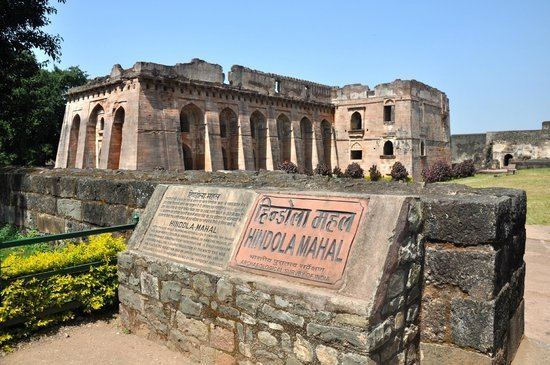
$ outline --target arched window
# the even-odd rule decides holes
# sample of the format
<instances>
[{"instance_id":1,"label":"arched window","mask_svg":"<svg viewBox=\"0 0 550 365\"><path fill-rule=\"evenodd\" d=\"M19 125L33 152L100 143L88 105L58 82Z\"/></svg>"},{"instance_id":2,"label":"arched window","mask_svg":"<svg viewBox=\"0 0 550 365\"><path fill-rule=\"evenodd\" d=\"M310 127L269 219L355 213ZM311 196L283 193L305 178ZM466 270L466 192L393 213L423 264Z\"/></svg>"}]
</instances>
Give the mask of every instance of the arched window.
<instances>
[{"instance_id":1,"label":"arched window","mask_svg":"<svg viewBox=\"0 0 550 365\"><path fill-rule=\"evenodd\" d=\"M350 150L350 159L353 160L362 160L363 156L362 152L362 147L360 144L356 143L354 144L353 144Z\"/></svg>"},{"instance_id":2,"label":"arched window","mask_svg":"<svg viewBox=\"0 0 550 365\"><path fill-rule=\"evenodd\" d=\"M383 150L385 156L390 156L394 155L394 147L392 142L391 141L387 141L384 143Z\"/></svg>"},{"instance_id":3,"label":"arched window","mask_svg":"<svg viewBox=\"0 0 550 365\"><path fill-rule=\"evenodd\" d=\"M73 118L70 131L69 142L68 154L67 161L67 168L74 168L76 164L76 154L78 145L78 141L80 126L80 117L77 113Z\"/></svg>"},{"instance_id":4,"label":"arched window","mask_svg":"<svg viewBox=\"0 0 550 365\"><path fill-rule=\"evenodd\" d=\"M122 138L125 115L125 111L123 107L120 107L116 110L111 132L108 161L108 169L119 169L121 151L122 143Z\"/></svg>"},{"instance_id":5,"label":"arched window","mask_svg":"<svg viewBox=\"0 0 550 365\"><path fill-rule=\"evenodd\" d=\"M361 130L362 128L362 118L359 112L354 112L351 117L350 128L352 130Z\"/></svg>"}]
</instances>

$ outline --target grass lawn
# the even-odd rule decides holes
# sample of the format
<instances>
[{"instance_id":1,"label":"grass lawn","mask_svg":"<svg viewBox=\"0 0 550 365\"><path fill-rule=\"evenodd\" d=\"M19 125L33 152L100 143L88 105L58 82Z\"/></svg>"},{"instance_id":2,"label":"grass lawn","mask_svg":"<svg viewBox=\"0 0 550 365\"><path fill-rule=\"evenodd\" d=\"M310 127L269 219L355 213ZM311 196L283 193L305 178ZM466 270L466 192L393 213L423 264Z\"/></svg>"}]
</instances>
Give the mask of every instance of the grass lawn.
<instances>
[{"instance_id":1,"label":"grass lawn","mask_svg":"<svg viewBox=\"0 0 550 365\"><path fill-rule=\"evenodd\" d=\"M500 175L494 178L493 174L479 174L473 177L453 180L450 182L455 183L465 184L469 186L478 188L493 187L500 187L522 189L527 192L527 224L550 225L550 168L543 168L539 169L534 169L518 170L515 175Z\"/></svg>"}]
</instances>

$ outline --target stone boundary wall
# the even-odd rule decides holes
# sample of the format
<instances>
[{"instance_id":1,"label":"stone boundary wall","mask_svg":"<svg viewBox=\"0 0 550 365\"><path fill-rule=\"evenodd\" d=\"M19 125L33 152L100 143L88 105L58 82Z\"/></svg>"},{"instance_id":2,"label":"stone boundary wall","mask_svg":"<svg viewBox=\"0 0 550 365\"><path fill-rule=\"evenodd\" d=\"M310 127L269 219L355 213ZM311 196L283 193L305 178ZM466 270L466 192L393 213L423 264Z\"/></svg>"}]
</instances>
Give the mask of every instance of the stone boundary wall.
<instances>
[{"instance_id":1,"label":"stone boundary wall","mask_svg":"<svg viewBox=\"0 0 550 365\"><path fill-rule=\"evenodd\" d=\"M51 232L125 223L129 221L133 212L143 209L158 183L213 185L246 188L267 188L337 191L352 193L418 196L420 201L419 239L423 244L409 253L423 257L419 275L423 278L419 326L421 362L430 364L461 363L468 361L490 364L510 363L523 334L523 298L525 267L524 263L526 198L525 192L512 189L474 189L458 185L386 183L373 183L357 180L289 175L279 172L260 172L209 173L197 171L179 173L162 171L144 172L26 169L2 169L0 173L0 222L10 222ZM211 311L199 298L218 296L218 283L211 282L210 289L204 289L208 275L198 272L162 273L157 278L161 283L155 290L155 278L137 275L137 266L121 270L121 275L128 275L128 283L141 290L152 286L153 294L166 295L162 281L177 281L184 285L189 279L190 289L195 290L200 310ZM341 335L335 338L332 332L319 330L317 335L329 339L317 352L311 347L312 359L294 363L331 363L320 359L336 352L341 364L360 364L366 361L345 358L352 343L337 345ZM207 333L220 346L230 347L231 342L224 331L231 322L217 324L213 322ZM255 303L266 304L282 317L284 302L274 297L262 299L261 290L257 294ZM296 344L299 353L309 353L307 345L296 334L291 342L293 352ZM246 292L240 283L231 283L232 299ZM263 331L262 340L272 344L272 332ZM166 315L163 308L151 306L158 316ZM231 358L220 355L219 363L233 363ZM405 313L406 304L397 302L397 311ZM400 343L395 349L395 354L407 353ZM390 336L379 344L381 349L389 346ZM196 336L204 336L204 329L197 328ZM233 337L233 347L237 349L239 337ZM208 356L218 357L218 352L212 350ZM283 342L282 332L275 340ZM193 321L185 325L195 329ZM403 277L409 277L410 267ZM324 315L315 312L307 315ZM403 254L410 250L403 248ZM121 300L125 297L122 289Z\"/></svg>"}]
</instances>

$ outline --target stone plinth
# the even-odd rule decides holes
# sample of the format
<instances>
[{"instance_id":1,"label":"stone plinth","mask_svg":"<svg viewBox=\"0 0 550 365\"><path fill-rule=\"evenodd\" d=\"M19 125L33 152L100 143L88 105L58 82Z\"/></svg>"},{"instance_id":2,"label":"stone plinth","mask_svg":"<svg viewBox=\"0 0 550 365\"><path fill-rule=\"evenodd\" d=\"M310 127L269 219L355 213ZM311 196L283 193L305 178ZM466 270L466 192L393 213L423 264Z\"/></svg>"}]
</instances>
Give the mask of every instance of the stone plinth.
<instances>
[{"instance_id":1,"label":"stone plinth","mask_svg":"<svg viewBox=\"0 0 550 365\"><path fill-rule=\"evenodd\" d=\"M151 199L138 228L132 237L129 250L119 257L121 313L124 325L134 332L165 343L185 353L192 359L207 364L244 362L278 364L292 363L351 364L390 362L414 363L418 361L422 244L419 231L420 204L418 198L407 196L280 192L192 186L169 186L159 185Z\"/></svg>"}]
</instances>

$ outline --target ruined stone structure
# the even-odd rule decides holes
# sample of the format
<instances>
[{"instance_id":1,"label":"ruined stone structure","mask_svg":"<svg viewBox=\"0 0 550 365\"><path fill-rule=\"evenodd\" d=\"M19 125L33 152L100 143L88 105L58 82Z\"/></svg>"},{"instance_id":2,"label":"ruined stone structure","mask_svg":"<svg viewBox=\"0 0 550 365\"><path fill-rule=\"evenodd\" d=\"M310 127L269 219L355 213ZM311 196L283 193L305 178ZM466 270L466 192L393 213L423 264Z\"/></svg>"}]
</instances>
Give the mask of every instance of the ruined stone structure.
<instances>
[{"instance_id":1,"label":"ruined stone structure","mask_svg":"<svg viewBox=\"0 0 550 365\"><path fill-rule=\"evenodd\" d=\"M296 190L307 194L354 195L369 199L371 223L362 225L367 237L372 237L373 227L386 234L384 239L372 239L381 246L367 254L351 253L350 259L356 260L358 271L350 274L348 284L361 288L377 283L382 284L375 310L365 314L367 308L341 290L321 293L319 288L300 291L298 282L276 287L251 276L235 275L226 271L198 269L184 264L173 265L168 261L131 250L121 255L119 261L121 317L132 332L166 344L205 364L248 364L251 358L266 364L374 364L378 363L467 364L510 364L523 334L525 264L523 260L525 245L526 196L524 191L503 188L476 189L454 184L371 184L359 179L330 179L272 172L255 173L244 171L232 173L193 171L126 171L90 170L74 171L22 168L0 169L0 221L54 233L130 222L133 212L141 213L141 223L151 219L144 208L155 204L159 184L181 184L198 188L213 187L235 188L247 191L270 189L277 192ZM390 247L394 251L385 262L388 276L381 279L365 276L365 270L371 267L372 258ZM407 202L398 215L387 209L397 200ZM398 220L404 224L390 226Z\"/></svg>"},{"instance_id":2,"label":"ruined stone structure","mask_svg":"<svg viewBox=\"0 0 550 365\"><path fill-rule=\"evenodd\" d=\"M468 159L472 159L479 167L505 167L512 161L515 163L523 163L530 166L529 161L534 161L533 165L545 166L550 165L550 121L546 121L542 123L542 129L538 130L526 130L510 131L490 132L478 134L466 134L452 135L451 140L452 162L455 163Z\"/></svg>"},{"instance_id":3,"label":"ruined stone structure","mask_svg":"<svg viewBox=\"0 0 550 365\"><path fill-rule=\"evenodd\" d=\"M371 89L365 85L356 84L339 88L253 70L239 65L231 67L226 84L222 66L195 59L189 63L170 66L141 62L126 70L115 64L109 76L94 79L86 85L70 89L56 160L56 167L143 170L161 169L170 170L274 170L281 161L293 161L303 172L311 171L319 163L345 168L350 162L358 162L365 170L375 163L386 175L395 161L400 161L417 180L422 168L435 160L450 161L449 101L443 92L416 81L397 80Z\"/></svg>"}]
</instances>

